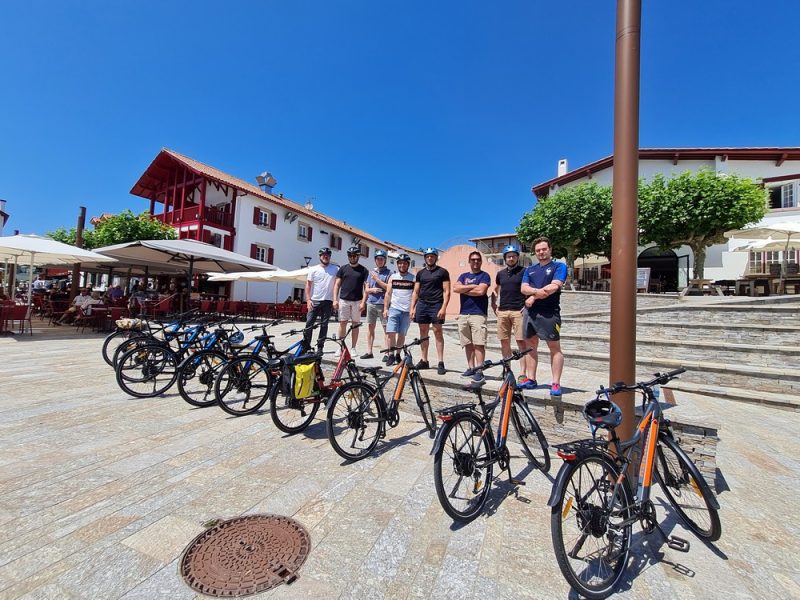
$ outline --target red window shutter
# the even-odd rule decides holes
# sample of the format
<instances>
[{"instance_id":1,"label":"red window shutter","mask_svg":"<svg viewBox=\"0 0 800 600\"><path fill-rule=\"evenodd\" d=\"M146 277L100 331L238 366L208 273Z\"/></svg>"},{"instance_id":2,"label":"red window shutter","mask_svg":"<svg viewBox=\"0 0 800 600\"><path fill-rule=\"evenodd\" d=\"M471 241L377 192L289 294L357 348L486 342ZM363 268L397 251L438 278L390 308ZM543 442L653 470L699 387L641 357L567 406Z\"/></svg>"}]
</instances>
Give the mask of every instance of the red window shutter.
<instances>
[{"instance_id":1,"label":"red window shutter","mask_svg":"<svg viewBox=\"0 0 800 600\"><path fill-rule=\"evenodd\" d=\"M267 258L267 262L270 264L274 264L274 251L273 247L268 249Z\"/></svg>"},{"instance_id":2,"label":"red window shutter","mask_svg":"<svg viewBox=\"0 0 800 600\"><path fill-rule=\"evenodd\" d=\"M260 210L258 207L254 207L254 209L253 224L258 225L260 220Z\"/></svg>"},{"instance_id":3,"label":"red window shutter","mask_svg":"<svg viewBox=\"0 0 800 600\"><path fill-rule=\"evenodd\" d=\"M255 244L251 244L251 252L250 257L254 259L256 258L257 254L257 250L258 246Z\"/></svg>"},{"instance_id":4,"label":"red window shutter","mask_svg":"<svg viewBox=\"0 0 800 600\"><path fill-rule=\"evenodd\" d=\"M277 219L276 213L271 213L270 218L270 223L269 225L270 229L274 230L276 229L276 225Z\"/></svg>"},{"instance_id":5,"label":"red window shutter","mask_svg":"<svg viewBox=\"0 0 800 600\"><path fill-rule=\"evenodd\" d=\"M224 249L230 251L232 251L232 245L233 237L229 235L224 237Z\"/></svg>"},{"instance_id":6,"label":"red window shutter","mask_svg":"<svg viewBox=\"0 0 800 600\"><path fill-rule=\"evenodd\" d=\"M340 250L342 249L342 239L343 238L339 237L337 239L337 249Z\"/></svg>"},{"instance_id":7,"label":"red window shutter","mask_svg":"<svg viewBox=\"0 0 800 600\"><path fill-rule=\"evenodd\" d=\"M210 230L205 230L203 231L202 240L203 242L210 243L212 234Z\"/></svg>"},{"instance_id":8,"label":"red window shutter","mask_svg":"<svg viewBox=\"0 0 800 600\"><path fill-rule=\"evenodd\" d=\"M307 227L307 239L310 243L312 240L312 229L309 225L309 227Z\"/></svg>"}]
</instances>

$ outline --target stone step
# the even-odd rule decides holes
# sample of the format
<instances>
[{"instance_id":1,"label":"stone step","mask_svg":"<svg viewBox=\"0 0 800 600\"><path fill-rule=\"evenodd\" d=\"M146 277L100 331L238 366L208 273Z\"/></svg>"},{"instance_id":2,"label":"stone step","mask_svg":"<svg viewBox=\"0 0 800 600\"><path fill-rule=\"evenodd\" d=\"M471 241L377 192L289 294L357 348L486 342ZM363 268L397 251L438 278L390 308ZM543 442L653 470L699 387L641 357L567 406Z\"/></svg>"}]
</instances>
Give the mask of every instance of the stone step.
<instances>
[{"instance_id":1,"label":"stone step","mask_svg":"<svg viewBox=\"0 0 800 600\"><path fill-rule=\"evenodd\" d=\"M689 305L678 307L643 309L637 310L637 320L646 322L671 320L705 324L735 324L795 325L800 324L800 307L792 303L771 305Z\"/></svg>"}]
</instances>

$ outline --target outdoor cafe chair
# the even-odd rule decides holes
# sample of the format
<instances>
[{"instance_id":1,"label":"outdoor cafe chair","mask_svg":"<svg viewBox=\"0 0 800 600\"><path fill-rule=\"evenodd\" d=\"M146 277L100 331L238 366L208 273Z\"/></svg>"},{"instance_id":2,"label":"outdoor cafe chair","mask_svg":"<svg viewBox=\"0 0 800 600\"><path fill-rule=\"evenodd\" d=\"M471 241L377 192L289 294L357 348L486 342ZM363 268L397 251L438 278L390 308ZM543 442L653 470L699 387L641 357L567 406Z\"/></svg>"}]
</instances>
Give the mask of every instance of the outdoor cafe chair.
<instances>
[{"instance_id":1,"label":"outdoor cafe chair","mask_svg":"<svg viewBox=\"0 0 800 600\"><path fill-rule=\"evenodd\" d=\"M27 322L30 335L32 336L32 326L30 313L27 305L15 305L4 307L4 314L3 319L10 324L8 330L10 331L15 321L19 323L19 332L20 334L24 333L25 322Z\"/></svg>"}]
</instances>

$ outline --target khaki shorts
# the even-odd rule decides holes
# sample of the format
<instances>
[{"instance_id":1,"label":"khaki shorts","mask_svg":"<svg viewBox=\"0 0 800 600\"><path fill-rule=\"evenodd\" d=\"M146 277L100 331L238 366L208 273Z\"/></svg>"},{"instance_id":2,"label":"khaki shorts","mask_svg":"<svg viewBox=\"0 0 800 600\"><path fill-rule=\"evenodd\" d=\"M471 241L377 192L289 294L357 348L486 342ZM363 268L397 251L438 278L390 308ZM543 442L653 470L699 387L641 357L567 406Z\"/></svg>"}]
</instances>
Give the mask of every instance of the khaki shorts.
<instances>
[{"instance_id":1,"label":"khaki shorts","mask_svg":"<svg viewBox=\"0 0 800 600\"><path fill-rule=\"evenodd\" d=\"M512 332L516 340L521 341L525 339L523 327L523 318L520 310L497 310L497 336L499 340L504 340L511 339Z\"/></svg>"},{"instance_id":2,"label":"khaki shorts","mask_svg":"<svg viewBox=\"0 0 800 600\"><path fill-rule=\"evenodd\" d=\"M366 321L368 325L375 324L379 320L383 326L384 325L383 312L384 308L384 304L369 304L369 302L366 306Z\"/></svg>"},{"instance_id":3,"label":"khaki shorts","mask_svg":"<svg viewBox=\"0 0 800 600\"><path fill-rule=\"evenodd\" d=\"M486 346L487 332L487 317L482 315L459 315L458 320L458 328L461 345L464 346L472 344L482 346Z\"/></svg>"},{"instance_id":4,"label":"khaki shorts","mask_svg":"<svg viewBox=\"0 0 800 600\"><path fill-rule=\"evenodd\" d=\"M353 301L341 299L339 300L338 321L348 321L354 323L361 323L361 312L360 307L361 301Z\"/></svg>"}]
</instances>

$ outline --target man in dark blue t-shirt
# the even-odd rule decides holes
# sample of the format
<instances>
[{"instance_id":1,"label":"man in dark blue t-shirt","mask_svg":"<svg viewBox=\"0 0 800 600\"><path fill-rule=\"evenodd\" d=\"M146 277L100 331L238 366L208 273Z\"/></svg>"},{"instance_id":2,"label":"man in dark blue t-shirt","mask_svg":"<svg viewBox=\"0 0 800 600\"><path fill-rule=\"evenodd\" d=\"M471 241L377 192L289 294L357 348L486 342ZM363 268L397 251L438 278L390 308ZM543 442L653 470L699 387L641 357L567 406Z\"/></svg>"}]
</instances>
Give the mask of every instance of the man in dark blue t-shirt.
<instances>
[{"instance_id":1,"label":"man in dark blue t-shirt","mask_svg":"<svg viewBox=\"0 0 800 600\"><path fill-rule=\"evenodd\" d=\"M475 372L476 368L482 366L485 359L485 349L487 333L487 326L488 298L487 293L491 280L490 275L482 270L482 258L480 252L474 251L468 255L470 271L460 275L453 287L453 291L461 295L461 303L458 327L459 335L462 346L465 350L468 367L463 376L472 376L475 383L482 383L484 379L481 372Z\"/></svg>"},{"instance_id":2,"label":"man in dark blue t-shirt","mask_svg":"<svg viewBox=\"0 0 800 600\"><path fill-rule=\"evenodd\" d=\"M449 272L436 264L438 260L438 250L430 246L424 252L425 267L417 273L411 302L410 313L411 319L419 325L420 338L426 338L432 325L438 358L437 374L443 375L447 372L444 363L444 339L442 326L445 320L446 309L450 298L451 286ZM421 358L416 365L418 369L429 369L428 354L429 341L425 341L420 344Z\"/></svg>"},{"instance_id":3,"label":"man in dark blue t-shirt","mask_svg":"<svg viewBox=\"0 0 800 600\"><path fill-rule=\"evenodd\" d=\"M560 293L567 276L566 264L552 261L552 246L549 238L541 237L534 240L533 247L538 263L532 265L525 270L522 280L521 291L527 298L525 303L527 310L523 325L527 344L533 351L529 354L527 378L531 383L527 389L536 387L536 372L538 365L538 345L539 339L545 340L549 348L552 375L551 396L561 396L560 380L563 369L564 359L560 344Z\"/></svg>"}]
</instances>

